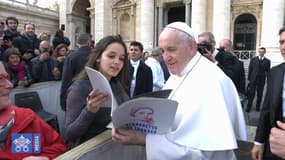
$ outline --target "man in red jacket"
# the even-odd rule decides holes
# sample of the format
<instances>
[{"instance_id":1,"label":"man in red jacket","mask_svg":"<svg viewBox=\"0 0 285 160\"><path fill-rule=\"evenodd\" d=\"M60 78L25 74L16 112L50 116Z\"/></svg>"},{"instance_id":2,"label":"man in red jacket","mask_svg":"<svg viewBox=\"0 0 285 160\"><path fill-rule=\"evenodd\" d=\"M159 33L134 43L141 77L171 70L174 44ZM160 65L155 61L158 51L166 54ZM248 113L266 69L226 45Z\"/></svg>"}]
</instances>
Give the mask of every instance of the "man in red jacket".
<instances>
[{"instance_id":1,"label":"man in red jacket","mask_svg":"<svg viewBox=\"0 0 285 160\"><path fill-rule=\"evenodd\" d=\"M13 87L12 83L9 81L9 77L2 62L0 60L0 160L23 160L45 160L52 159L67 151L66 145L64 141L57 132L46 123L31 110L30 109L22 108L12 105L9 95L10 92Z\"/></svg>"}]
</instances>

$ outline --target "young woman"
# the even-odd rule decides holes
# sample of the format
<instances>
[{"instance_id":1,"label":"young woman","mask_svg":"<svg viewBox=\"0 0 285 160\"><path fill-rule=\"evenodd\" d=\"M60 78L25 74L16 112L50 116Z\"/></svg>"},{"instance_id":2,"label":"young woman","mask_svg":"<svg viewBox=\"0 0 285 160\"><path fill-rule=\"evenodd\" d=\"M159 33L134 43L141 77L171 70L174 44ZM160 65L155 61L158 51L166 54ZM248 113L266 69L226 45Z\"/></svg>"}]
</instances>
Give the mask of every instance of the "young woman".
<instances>
[{"instance_id":1,"label":"young woman","mask_svg":"<svg viewBox=\"0 0 285 160\"><path fill-rule=\"evenodd\" d=\"M68 48L66 44L62 43L58 45L57 46L54 50L52 56L53 57L59 62L58 66L57 66L59 69L61 74L62 72L64 61L65 59L68 54Z\"/></svg>"},{"instance_id":2,"label":"young woman","mask_svg":"<svg viewBox=\"0 0 285 160\"><path fill-rule=\"evenodd\" d=\"M66 137L70 147L72 148L85 141L91 138L105 130L107 125L111 119L110 114L111 108L102 107L102 105L110 96L95 89L93 89L84 68L75 79L68 91L66 117ZM129 99L128 94L125 92L129 90L129 85L130 81L126 46L120 36L107 36L99 41L92 52L86 65L100 71L109 81L115 98L118 104L120 104L128 99Z\"/></svg>"},{"instance_id":3,"label":"young woman","mask_svg":"<svg viewBox=\"0 0 285 160\"><path fill-rule=\"evenodd\" d=\"M22 59L21 55L18 49L16 48L8 48L4 53L5 57L5 61L7 65L7 70L10 76L10 81L13 83L14 87L20 86L21 87L26 87L30 86L33 82L33 79L31 74L29 68Z\"/></svg>"}]
</instances>

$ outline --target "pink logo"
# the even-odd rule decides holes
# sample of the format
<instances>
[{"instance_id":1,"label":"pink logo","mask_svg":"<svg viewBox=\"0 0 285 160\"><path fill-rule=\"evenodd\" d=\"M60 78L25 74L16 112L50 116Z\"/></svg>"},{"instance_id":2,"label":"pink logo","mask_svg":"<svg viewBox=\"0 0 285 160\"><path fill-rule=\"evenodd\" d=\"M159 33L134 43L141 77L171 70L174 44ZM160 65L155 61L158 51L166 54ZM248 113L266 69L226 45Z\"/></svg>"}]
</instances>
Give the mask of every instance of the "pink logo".
<instances>
[{"instance_id":1,"label":"pink logo","mask_svg":"<svg viewBox=\"0 0 285 160\"><path fill-rule=\"evenodd\" d=\"M129 116L132 116L134 121L140 121L148 124L149 125L153 124L154 122L153 118L153 114L154 112L152 108L146 107L136 107L132 108L132 109L129 114L131 115Z\"/></svg>"}]
</instances>

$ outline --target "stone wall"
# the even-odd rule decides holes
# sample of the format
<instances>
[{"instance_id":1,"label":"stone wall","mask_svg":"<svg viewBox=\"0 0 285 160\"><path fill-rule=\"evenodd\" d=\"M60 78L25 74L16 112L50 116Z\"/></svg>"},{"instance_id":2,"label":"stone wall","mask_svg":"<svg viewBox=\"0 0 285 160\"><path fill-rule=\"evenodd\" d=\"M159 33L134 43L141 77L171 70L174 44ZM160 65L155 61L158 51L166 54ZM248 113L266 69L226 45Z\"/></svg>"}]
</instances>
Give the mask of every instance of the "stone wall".
<instances>
[{"instance_id":1,"label":"stone wall","mask_svg":"<svg viewBox=\"0 0 285 160\"><path fill-rule=\"evenodd\" d=\"M18 18L19 22L18 31L23 32L25 23L30 22L34 23L36 26L36 31L35 29L36 34L38 34L42 32L45 32L49 34L51 39L53 37L56 31L59 27L59 16L57 11L51 10L46 8L42 8L28 4L21 3L10 1L0 1L0 19L5 21L6 17L13 16L17 18Z\"/></svg>"}]
</instances>

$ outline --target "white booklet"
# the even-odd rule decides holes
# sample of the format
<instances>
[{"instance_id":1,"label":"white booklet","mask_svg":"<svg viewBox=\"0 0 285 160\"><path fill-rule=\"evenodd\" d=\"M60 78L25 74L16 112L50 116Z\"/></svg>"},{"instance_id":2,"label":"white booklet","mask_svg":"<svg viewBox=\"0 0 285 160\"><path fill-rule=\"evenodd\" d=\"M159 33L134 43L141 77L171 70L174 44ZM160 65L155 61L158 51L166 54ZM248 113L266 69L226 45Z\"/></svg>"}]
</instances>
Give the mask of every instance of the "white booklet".
<instances>
[{"instance_id":1,"label":"white booklet","mask_svg":"<svg viewBox=\"0 0 285 160\"><path fill-rule=\"evenodd\" d=\"M142 97L140 98L132 99L123 103L113 112L112 117L112 123L115 128L127 128L137 130L143 132L143 133L158 134L169 132L173 123L177 108L178 103L172 100L163 98Z\"/></svg>"},{"instance_id":2,"label":"white booklet","mask_svg":"<svg viewBox=\"0 0 285 160\"><path fill-rule=\"evenodd\" d=\"M93 89L95 89L99 90L99 92L107 93L111 98L108 99L106 103L103 104L103 107L111 107L116 104L115 103L113 100L113 95L112 90L110 86L109 82L105 77L103 74L96 70L90 67L88 67L86 66L85 68L91 83Z\"/></svg>"},{"instance_id":3,"label":"white booklet","mask_svg":"<svg viewBox=\"0 0 285 160\"><path fill-rule=\"evenodd\" d=\"M109 83L107 79L99 72L89 67L85 67L93 88L97 89L101 92L108 93L111 98L107 101L106 106L112 106L112 125L109 124L108 127L121 128L127 128L136 130L140 131L144 133L156 134L160 134L165 133L170 131L174 120L178 104L176 101L172 100L166 98L170 92L170 90L160 91L143 94L133 99L127 101L118 106L117 105L114 97ZM163 97L165 98L158 98Z\"/></svg>"}]
</instances>

